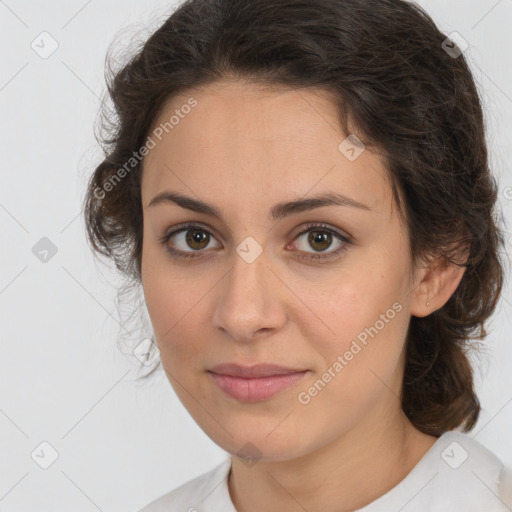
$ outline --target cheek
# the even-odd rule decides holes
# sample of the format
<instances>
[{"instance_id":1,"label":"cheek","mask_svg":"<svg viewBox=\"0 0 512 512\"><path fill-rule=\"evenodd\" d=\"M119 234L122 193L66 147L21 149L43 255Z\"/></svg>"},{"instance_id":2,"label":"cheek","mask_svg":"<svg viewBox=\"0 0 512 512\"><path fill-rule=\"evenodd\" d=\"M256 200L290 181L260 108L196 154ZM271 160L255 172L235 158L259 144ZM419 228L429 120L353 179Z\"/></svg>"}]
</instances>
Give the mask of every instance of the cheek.
<instances>
[{"instance_id":1,"label":"cheek","mask_svg":"<svg viewBox=\"0 0 512 512\"><path fill-rule=\"evenodd\" d=\"M155 335L160 348L161 341L171 335L174 331L180 320L186 313L183 290L179 282L174 279L174 273L170 271L170 266L165 264L161 255L154 249L150 247L143 249L143 256L141 268L141 275L145 301Z\"/></svg>"},{"instance_id":2,"label":"cheek","mask_svg":"<svg viewBox=\"0 0 512 512\"><path fill-rule=\"evenodd\" d=\"M204 322L206 313L203 309L207 302L204 297L208 290L209 286L195 287L190 281L180 277L179 271L171 270L169 263L159 263L154 259L147 257L146 261L142 266L142 278L145 301L163 364L167 371L181 371L192 368L198 365L201 352L198 341L204 338L205 326Z\"/></svg>"},{"instance_id":3,"label":"cheek","mask_svg":"<svg viewBox=\"0 0 512 512\"><path fill-rule=\"evenodd\" d=\"M403 324L394 320L400 316L397 309L406 310L404 302L406 296L403 285L403 272L398 270L399 264L383 261L378 264L367 265L362 257L356 265L350 265L331 275L329 281L313 289L308 285L297 291L304 297L310 297L311 309L316 315L308 315L308 330L314 329L317 323L322 329L322 338L327 346L337 351L347 349L351 341L376 323L379 331L385 337L384 333L403 329ZM374 258L368 257L369 262Z\"/></svg>"},{"instance_id":4,"label":"cheek","mask_svg":"<svg viewBox=\"0 0 512 512\"><path fill-rule=\"evenodd\" d=\"M399 378L399 363L405 341L409 321L408 314L407 292L404 285L404 274L405 262L401 262L398 255L384 259L368 253L368 258L359 259L357 265L351 265L339 272L334 280L315 293L316 311L330 330L322 327L323 336L314 335L318 328L318 320L312 319L306 328L311 347L320 355L320 363L310 384L317 382L323 398L317 401L317 406L330 400L341 400L346 404L341 408L346 412L362 408L361 397L371 401L383 390L384 382L389 383Z\"/></svg>"},{"instance_id":5,"label":"cheek","mask_svg":"<svg viewBox=\"0 0 512 512\"><path fill-rule=\"evenodd\" d=\"M380 277L384 274L379 271L370 271L355 277L341 280L324 295L319 304L322 318L334 332L319 337L314 335L315 329L312 321L309 326L307 336L313 349L321 356L312 378L297 390L303 393L297 398L305 414L319 419L318 423L333 422L348 427L376 405L384 395L394 401L393 390L401 379L400 358L402 354L408 323L408 312L399 276L389 273L387 279ZM331 404L337 404L334 409Z\"/></svg>"}]
</instances>

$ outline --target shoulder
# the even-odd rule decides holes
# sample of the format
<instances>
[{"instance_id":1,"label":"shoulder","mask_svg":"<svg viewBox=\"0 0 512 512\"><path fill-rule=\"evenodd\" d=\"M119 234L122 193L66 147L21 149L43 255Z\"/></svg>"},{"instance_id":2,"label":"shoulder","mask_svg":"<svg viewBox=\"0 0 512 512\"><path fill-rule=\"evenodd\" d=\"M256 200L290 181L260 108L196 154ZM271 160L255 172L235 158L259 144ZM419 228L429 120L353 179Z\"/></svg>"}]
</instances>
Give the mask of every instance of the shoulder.
<instances>
[{"instance_id":1,"label":"shoulder","mask_svg":"<svg viewBox=\"0 0 512 512\"><path fill-rule=\"evenodd\" d=\"M512 467L504 467L500 473L499 492L500 499L512 510Z\"/></svg>"},{"instance_id":2,"label":"shoulder","mask_svg":"<svg viewBox=\"0 0 512 512\"><path fill-rule=\"evenodd\" d=\"M455 431L450 431L442 435L427 454L419 473L432 478L423 497L424 502L436 510L452 510L456 507L468 511L508 512L509 508L503 498L503 493L500 486L505 470L503 463L497 456L470 435Z\"/></svg>"},{"instance_id":3,"label":"shoulder","mask_svg":"<svg viewBox=\"0 0 512 512\"><path fill-rule=\"evenodd\" d=\"M393 510L424 512L428 511L445 512L461 511L468 512L510 512L512 486L508 483L511 477L498 457L468 434L450 430L441 436L407 476L398 485L369 505L360 509L360 512L386 512Z\"/></svg>"},{"instance_id":4,"label":"shoulder","mask_svg":"<svg viewBox=\"0 0 512 512\"><path fill-rule=\"evenodd\" d=\"M229 493L227 485L227 478L231 465L231 459L229 458L212 469L185 483L166 494L153 501L138 512L196 512L204 509L206 503L214 510L230 511L229 506L230 506Z\"/></svg>"}]
</instances>

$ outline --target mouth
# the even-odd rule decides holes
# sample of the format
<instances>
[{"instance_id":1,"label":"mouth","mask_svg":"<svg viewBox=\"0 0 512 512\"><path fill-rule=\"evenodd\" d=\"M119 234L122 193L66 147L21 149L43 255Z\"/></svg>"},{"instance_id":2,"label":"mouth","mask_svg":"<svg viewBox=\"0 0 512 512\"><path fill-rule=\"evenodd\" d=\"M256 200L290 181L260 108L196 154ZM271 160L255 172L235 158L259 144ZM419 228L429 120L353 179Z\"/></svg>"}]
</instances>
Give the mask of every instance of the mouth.
<instances>
[{"instance_id":1,"label":"mouth","mask_svg":"<svg viewBox=\"0 0 512 512\"><path fill-rule=\"evenodd\" d=\"M275 365L267 364L263 364L251 366L244 366L233 364L223 364L215 367L208 371L212 377L214 382L224 394L236 400L243 402L256 402L265 400L289 388L301 380L309 370L287 368Z\"/></svg>"}]
</instances>

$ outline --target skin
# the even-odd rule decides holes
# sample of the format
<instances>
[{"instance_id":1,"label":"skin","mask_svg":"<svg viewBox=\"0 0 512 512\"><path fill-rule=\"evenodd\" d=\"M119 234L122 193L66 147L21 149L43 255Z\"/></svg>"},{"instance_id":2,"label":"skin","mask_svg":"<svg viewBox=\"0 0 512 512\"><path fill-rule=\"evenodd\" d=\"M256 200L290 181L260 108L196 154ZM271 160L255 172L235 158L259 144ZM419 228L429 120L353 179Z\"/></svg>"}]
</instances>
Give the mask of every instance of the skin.
<instances>
[{"instance_id":1,"label":"skin","mask_svg":"<svg viewBox=\"0 0 512 512\"><path fill-rule=\"evenodd\" d=\"M367 149L352 162L337 147L347 136L340 129L332 99L322 90L261 89L250 83L226 79L169 100L154 126L166 120L192 96L199 102L149 153L144 162L141 188L144 217L142 285L165 373L179 398L202 430L217 444L234 456L227 484L234 504L239 512L270 510L350 511L370 503L402 481L437 439L416 430L403 413L399 401L404 364L406 334L411 315L424 316L444 305L458 285L465 269L437 262L413 267L407 236L400 219L383 162L379 155ZM265 401L247 404L230 398L218 388L206 370L225 361L249 365L263 362L310 370L299 383ZM346 352L357 335L376 322L396 302L402 308L306 406L298 402L298 394L308 389ZM291 215L276 222L266 216L274 204L334 191L367 205L369 210L333 205ZM197 258L190 260L173 257L159 239L181 222L195 222L211 239L191 247L181 232L166 243ZM220 209L223 220L186 209L170 202L148 207L154 195L169 190L204 201ZM298 236L308 223L322 223L349 236L350 243L340 242L334 235L324 251L308 241L308 233ZM235 250L250 235L264 251L249 264ZM236 453L245 446L257 446L257 462L249 464ZM300 259L300 255L331 254L342 245L346 247L338 256L317 260Z\"/></svg>"}]
</instances>

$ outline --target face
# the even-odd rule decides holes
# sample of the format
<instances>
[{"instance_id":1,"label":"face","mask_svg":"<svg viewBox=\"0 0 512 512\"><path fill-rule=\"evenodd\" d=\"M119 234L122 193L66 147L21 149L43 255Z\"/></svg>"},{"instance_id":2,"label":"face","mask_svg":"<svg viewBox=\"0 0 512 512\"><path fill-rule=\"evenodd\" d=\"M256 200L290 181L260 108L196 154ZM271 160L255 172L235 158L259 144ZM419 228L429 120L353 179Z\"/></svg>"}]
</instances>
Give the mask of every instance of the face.
<instances>
[{"instance_id":1,"label":"face","mask_svg":"<svg viewBox=\"0 0 512 512\"><path fill-rule=\"evenodd\" d=\"M279 89L261 90L251 84L227 80L171 99L152 128L156 128L176 114L172 128L153 138L156 144L143 162L142 195L144 219L142 282L147 306L164 369L178 397L204 432L230 454L254 445L264 460L285 460L309 453L360 427L370 432L400 409L399 396L414 282L407 238L401 224L383 162L377 154L354 147L340 128L332 100L324 91ZM211 373L215 366L227 363L242 365L273 364L295 372L281 377L237 378ZM345 197L345 201L303 202L329 194ZM197 201L210 205L212 211L199 207ZM184 202L176 195L189 197L192 201Z\"/></svg>"}]
</instances>

